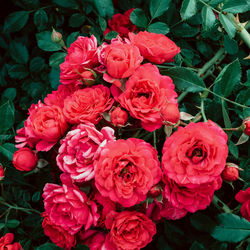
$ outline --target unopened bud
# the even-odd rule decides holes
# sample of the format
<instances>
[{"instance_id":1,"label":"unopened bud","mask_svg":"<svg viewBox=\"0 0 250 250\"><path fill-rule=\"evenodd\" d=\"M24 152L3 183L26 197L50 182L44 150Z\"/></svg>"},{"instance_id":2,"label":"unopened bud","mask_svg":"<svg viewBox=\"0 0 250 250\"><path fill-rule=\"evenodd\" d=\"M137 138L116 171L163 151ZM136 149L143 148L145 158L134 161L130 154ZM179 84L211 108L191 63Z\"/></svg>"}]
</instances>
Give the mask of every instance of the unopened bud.
<instances>
[{"instance_id":1,"label":"unopened bud","mask_svg":"<svg viewBox=\"0 0 250 250\"><path fill-rule=\"evenodd\" d=\"M239 169L238 165L237 165L233 163L226 163L226 166L222 173L222 176L223 180L231 182L236 181L239 177L239 172L238 168Z\"/></svg>"},{"instance_id":2,"label":"unopened bud","mask_svg":"<svg viewBox=\"0 0 250 250\"><path fill-rule=\"evenodd\" d=\"M153 198L157 197L161 195L163 190L161 185L160 184L156 184L156 185L152 187L149 191L148 195L150 196L148 197L153 197Z\"/></svg>"},{"instance_id":3,"label":"unopened bud","mask_svg":"<svg viewBox=\"0 0 250 250\"><path fill-rule=\"evenodd\" d=\"M111 121L113 125L114 124L116 126L124 126L128 119L128 116L127 112L123 110L119 107L118 107L114 109L110 112Z\"/></svg>"},{"instance_id":4,"label":"unopened bud","mask_svg":"<svg viewBox=\"0 0 250 250\"><path fill-rule=\"evenodd\" d=\"M248 118L244 119L242 125L243 123L243 131L246 135L250 136L250 117L246 117Z\"/></svg>"},{"instance_id":5,"label":"unopened bud","mask_svg":"<svg viewBox=\"0 0 250 250\"><path fill-rule=\"evenodd\" d=\"M4 179L5 173L2 165L0 163L0 181Z\"/></svg>"},{"instance_id":6,"label":"unopened bud","mask_svg":"<svg viewBox=\"0 0 250 250\"><path fill-rule=\"evenodd\" d=\"M173 103L169 103L162 109L161 110L161 114L162 118L166 124L170 123L170 125L176 124L179 121L180 117L180 113L177 105Z\"/></svg>"},{"instance_id":7,"label":"unopened bud","mask_svg":"<svg viewBox=\"0 0 250 250\"><path fill-rule=\"evenodd\" d=\"M60 42L62 39L62 34L58 32L53 28L53 30L51 34L51 38L53 42L57 43L61 43Z\"/></svg>"}]
</instances>

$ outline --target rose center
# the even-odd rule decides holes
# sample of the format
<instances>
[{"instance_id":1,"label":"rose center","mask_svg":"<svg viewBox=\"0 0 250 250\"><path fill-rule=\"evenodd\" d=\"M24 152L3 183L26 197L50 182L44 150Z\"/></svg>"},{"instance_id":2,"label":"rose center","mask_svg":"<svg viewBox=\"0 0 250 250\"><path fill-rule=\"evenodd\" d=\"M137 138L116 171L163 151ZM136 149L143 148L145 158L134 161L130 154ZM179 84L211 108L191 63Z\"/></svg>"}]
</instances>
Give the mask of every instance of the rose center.
<instances>
[{"instance_id":1,"label":"rose center","mask_svg":"<svg viewBox=\"0 0 250 250\"><path fill-rule=\"evenodd\" d=\"M206 154L207 155L205 150L200 146L195 146L190 149L189 149L187 153L187 157L191 159L193 163L198 163L203 160L203 159L206 158Z\"/></svg>"}]
</instances>

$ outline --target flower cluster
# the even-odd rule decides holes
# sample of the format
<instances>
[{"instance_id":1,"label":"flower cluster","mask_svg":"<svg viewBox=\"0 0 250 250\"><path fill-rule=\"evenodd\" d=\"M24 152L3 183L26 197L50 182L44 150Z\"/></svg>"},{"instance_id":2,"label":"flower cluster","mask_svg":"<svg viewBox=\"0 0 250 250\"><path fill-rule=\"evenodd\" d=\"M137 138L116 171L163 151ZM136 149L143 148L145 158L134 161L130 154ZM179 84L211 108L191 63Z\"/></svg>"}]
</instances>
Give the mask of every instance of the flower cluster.
<instances>
[{"instance_id":1,"label":"flower cluster","mask_svg":"<svg viewBox=\"0 0 250 250\"><path fill-rule=\"evenodd\" d=\"M136 34L131 32L125 35L121 28L119 32L125 39L119 37L99 46L95 37L79 37L68 49L65 61L60 66L60 79L61 85L44 99L44 103L32 104L29 110L29 115L22 128L17 131L16 142L19 149L14 155L13 161L16 168L22 171L30 171L36 167L40 151L57 150L56 163L61 172L61 184L46 183L43 193L44 208L42 225L45 234L57 245L65 249L70 249L78 243L86 244L92 249L141 249L151 242L156 232L156 222L164 218L174 220L201 209L205 209L211 202L215 191L221 187L221 174L226 164L227 152L227 136L220 127L211 121L188 124L186 127L179 127L164 143L161 163L158 150L148 142L135 136L122 137L121 130L126 132L127 127L136 131L143 128L149 133L164 126L178 126L180 118L174 82L170 77L161 74L156 64L160 64L173 61L175 55L180 52L180 48L166 36L145 31ZM124 24L137 33L137 28L124 19ZM108 25L115 30L111 20ZM126 18L132 12L125 12Z\"/></svg>"}]
</instances>

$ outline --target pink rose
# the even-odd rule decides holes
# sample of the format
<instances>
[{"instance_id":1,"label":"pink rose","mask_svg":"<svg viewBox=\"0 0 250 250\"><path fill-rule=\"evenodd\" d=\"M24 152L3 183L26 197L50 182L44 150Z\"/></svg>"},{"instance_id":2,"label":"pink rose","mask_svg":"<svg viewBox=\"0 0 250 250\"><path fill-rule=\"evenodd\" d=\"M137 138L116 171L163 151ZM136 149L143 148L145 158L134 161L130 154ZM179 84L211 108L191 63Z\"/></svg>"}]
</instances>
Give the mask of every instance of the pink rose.
<instances>
[{"instance_id":1,"label":"pink rose","mask_svg":"<svg viewBox=\"0 0 250 250\"><path fill-rule=\"evenodd\" d=\"M115 217L110 230L109 236L109 240L115 245L117 249L121 250L123 249L138 250L144 247L151 242L153 237L156 232L156 225L145 215L136 211L122 211Z\"/></svg>"},{"instance_id":2,"label":"pink rose","mask_svg":"<svg viewBox=\"0 0 250 250\"><path fill-rule=\"evenodd\" d=\"M0 181L2 181L4 179L5 175L5 171L2 165L0 163Z\"/></svg>"},{"instance_id":3,"label":"pink rose","mask_svg":"<svg viewBox=\"0 0 250 250\"><path fill-rule=\"evenodd\" d=\"M112 93L117 100L119 101L121 105L129 111L131 116L137 119L141 120L141 124L143 128L151 132L161 127L164 121L167 120L173 121L173 116L177 117L171 113L169 115L163 110L167 109L170 104L176 106L176 111L179 116L178 108L177 99L176 101L177 95L174 89L175 87L171 78L170 77L161 75L157 67L153 65L148 63L140 66L135 72L128 80L126 83L124 92L120 94L114 91ZM163 117L161 113L164 113ZM115 87L112 88L115 90Z\"/></svg>"},{"instance_id":4,"label":"pink rose","mask_svg":"<svg viewBox=\"0 0 250 250\"><path fill-rule=\"evenodd\" d=\"M33 170L36 166L38 161L37 155L29 148L24 147L26 148L21 148L13 154L13 164L15 168L21 171L29 171Z\"/></svg>"},{"instance_id":5,"label":"pink rose","mask_svg":"<svg viewBox=\"0 0 250 250\"><path fill-rule=\"evenodd\" d=\"M50 238L53 243L62 248L66 250L69 250L76 245L76 239L75 235L72 235L70 234L60 226L56 225L49 219L48 215L45 212L40 215L43 217L44 217L42 224L43 230L44 228L44 234Z\"/></svg>"},{"instance_id":6,"label":"pink rose","mask_svg":"<svg viewBox=\"0 0 250 250\"><path fill-rule=\"evenodd\" d=\"M146 31L144 31L137 34L135 34L130 32L129 34L129 38L132 44L133 44L138 47L142 56L146 59L153 63L160 64L173 61L174 56L180 52L180 48L172 41L167 37L165 35L161 34L150 33Z\"/></svg>"},{"instance_id":7,"label":"pink rose","mask_svg":"<svg viewBox=\"0 0 250 250\"><path fill-rule=\"evenodd\" d=\"M59 153L57 157L57 164L60 169L64 172L69 174L74 182L82 182L91 180L94 176L94 168L93 164L94 160L98 157L101 150L107 142L107 141L115 139L114 134L114 130L108 127L103 127L100 132L97 130L93 124L89 123L90 124L80 124L76 127L67 133L66 137L61 141L61 145L59 149Z\"/></svg>"},{"instance_id":8,"label":"pink rose","mask_svg":"<svg viewBox=\"0 0 250 250\"><path fill-rule=\"evenodd\" d=\"M32 147L36 146L36 151L49 151L57 142L64 134L68 128L68 124L67 123L60 107L54 105L50 106L45 105L40 102L37 104L32 104L29 110L29 115L28 119L24 123L24 128L17 131L16 142L21 142L21 144L16 147L22 147L26 144Z\"/></svg>"},{"instance_id":9,"label":"pink rose","mask_svg":"<svg viewBox=\"0 0 250 250\"><path fill-rule=\"evenodd\" d=\"M81 75L84 72L94 68L98 66L97 46L97 42L96 38L92 35L90 38L81 36L79 36L75 42L73 42L67 52L68 52L64 62L60 65L60 82L64 84L68 84L83 80L84 81Z\"/></svg>"},{"instance_id":10,"label":"pink rose","mask_svg":"<svg viewBox=\"0 0 250 250\"><path fill-rule=\"evenodd\" d=\"M115 126L124 126L128 119L128 115L126 111L123 110L119 107L117 107L110 112L111 123Z\"/></svg>"},{"instance_id":11,"label":"pink rose","mask_svg":"<svg viewBox=\"0 0 250 250\"><path fill-rule=\"evenodd\" d=\"M225 167L227 155L228 155L227 136L225 132L212 121L207 122L191 123L184 128L179 126L177 133L176 131L169 137L165 141L163 149L162 166L164 173L171 179L180 185L195 184L199 184L211 182L218 178Z\"/></svg>"},{"instance_id":12,"label":"pink rose","mask_svg":"<svg viewBox=\"0 0 250 250\"><path fill-rule=\"evenodd\" d=\"M250 187L248 187L245 191L241 190L236 194L235 198L238 202L242 203L241 209L240 212L241 210L241 215L246 219L249 221L250 221Z\"/></svg>"},{"instance_id":13,"label":"pink rose","mask_svg":"<svg viewBox=\"0 0 250 250\"><path fill-rule=\"evenodd\" d=\"M109 88L102 85L98 85L86 88L75 91L72 95L68 96L64 101L64 105L63 112L65 116L69 123L74 124L84 123L89 122L96 124L102 119L102 113L110 109L114 101L110 96L110 92Z\"/></svg>"},{"instance_id":14,"label":"pink rose","mask_svg":"<svg viewBox=\"0 0 250 250\"><path fill-rule=\"evenodd\" d=\"M166 185L164 194L167 200L176 208L185 209L189 212L193 213L197 211L197 210L201 210L206 209L208 205L212 202L213 198L214 191L219 189L221 187L222 181L221 177L218 177L217 179L211 182L200 184L195 184L179 185L172 180L167 178L163 178Z\"/></svg>"},{"instance_id":15,"label":"pink rose","mask_svg":"<svg viewBox=\"0 0 250 250\"><path fill-rule=\"evenodd\" d=\"M225 181L232 182L238 180L239 176L239 172L238 168L239 168L236 164L232 163L226 163L226 166L222 173L222 179Z\"/></svg>"},{"instance_id":16,"label":"pink rose","mask_svg":"<svg viewBox=\"0 0 250 250\"><path fill-rule=\"evenodd\" d=\"M12 243L14 239L14 235L11 233L6 233L8 234L4 234L6 235L0 238L0 249L3 250L23 250L22 246L18 242Z\"/></svg>"},{"instance_id":17,"label":"pink rose","mask_svg":"<svg viewBox=\"0 0 250 250\"><path fill-rule=\"evenodd\" d=\"M147 192L150 190L152 186L160 181L161 177L161 170L159 166L159 162L157 156L157 151L148 143L140 139L130 138L126 140L109 141L102 150L99 158L95 163L95 184L100 193L105 197L109 197L113 201L120 203L123 207L129 207L139 203L146 199Z\"/></svg>"},{"instance_id":18,"label":"pink rose","mask_svg":"<svg viewBox=\"0 0 250 250\"><path fill-rule=\"evenodd\" d=\"M83 226L86 231L93 225L95 226L99 217L97 213L97 206L93 201L89 200L85 193L81 191L78 187L64 184L62 186L54 184L47 183L44 188L43 199L44 197L44 207L47 214L51 222L65 230L70 234L73 235L80 231Z\"/></svg>"}]
</instances>

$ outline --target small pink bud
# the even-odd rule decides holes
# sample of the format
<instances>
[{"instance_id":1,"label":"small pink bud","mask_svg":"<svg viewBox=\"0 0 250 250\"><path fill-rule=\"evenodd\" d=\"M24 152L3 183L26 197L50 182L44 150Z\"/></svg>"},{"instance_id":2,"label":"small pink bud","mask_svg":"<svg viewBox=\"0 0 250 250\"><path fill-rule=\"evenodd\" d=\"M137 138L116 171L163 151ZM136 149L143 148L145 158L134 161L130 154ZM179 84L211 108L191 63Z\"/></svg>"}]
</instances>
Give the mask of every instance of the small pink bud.
<instances>
[{"instance_id":1,"label":"small pink bud","mask_svg":"<svg viewBox=\"0 0 250 250\"><path fill-rule=\"evenodd\" d=\"M149 191L148 195L150 196L148 197L154 197L152 198L158 197L161 193L162 195L162 192L163 190L161 185L160 184L156 184L156 185L152 187Z\"/></svg>"},{"instance_id":2,"label":"small pink bud","mask_svg":"<svg viewBox=\"0 0 250 250\"><path fill-rule=\"evenodd\" d=\"M114 109L110 112L111 121L113 125L114 124L116 126L122 126L126 123L128 119L128 115L126 111L123 110L119 107L118 107Z\"/></svg>"},{"instance_id":3,"label":"small pink bud","mask_svg":"<svg viewBox=\"0 0 250 250\"><path fill-rule=\"evenodd\" d=\"M85 84L89 86L93 85L95 82L95 75L92 73L95 73L89 70L87 70L83 72L82 71L81 76Z\"/></svg>"},{"instance_id":4,"label":"small pink bud","mask_svg":"<svg viewBox=\"0 0 250 250\"><path fill-rule=\"evenodd\" d=\"M244 131L243 131L246 135L250 136L250 117L247 117L247 118L243 120Z\"/></svg>"},{"instance_id":5,"label":"small pink bud","mask_svg":"<svg viewBox=\"0 0 250 250\"><path fill-rule=\"evenodd\" d=\"M161 115L163 119L165 122L169 122L173 124L175 124L179 121L180 117L180 113L178 108L176 104L170 103L168 103L166 107L161 110Z\"/></svg>"},{"instance_id":6,"label":"small pink bud","mask_svg":"<svg viewBox=\"0 0 250 250\"><path fill-rule=\"evenodd\" d=\"M238 166L236 164L232 163L226 163L226 166L222 173L222 176L223 180L231 182L236 181L239 177L239 173Z\"/></svg>"},{"instance_id":7,"label":"small pink bud","mask_svg":"<svg viewBox=\"0 0 250 250\"><path fill-rule=\"evenodd\" d=\"M58 32L54 29L53 30L51 36L52 41L54 41L56 43L60 43L60 42L62 39L62 34Z\"/></svg>"}]
</instances>

